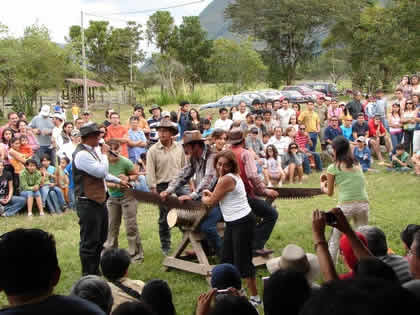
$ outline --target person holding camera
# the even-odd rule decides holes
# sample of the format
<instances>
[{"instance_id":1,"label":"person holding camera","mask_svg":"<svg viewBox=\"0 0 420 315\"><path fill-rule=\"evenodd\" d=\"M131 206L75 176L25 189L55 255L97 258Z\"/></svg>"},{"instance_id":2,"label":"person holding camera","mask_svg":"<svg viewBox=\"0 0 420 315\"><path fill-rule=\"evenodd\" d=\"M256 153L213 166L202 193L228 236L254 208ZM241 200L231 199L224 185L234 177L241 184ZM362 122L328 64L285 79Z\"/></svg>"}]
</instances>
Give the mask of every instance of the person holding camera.
<instances>
[{"instance_id":1,"label":"person holding camera","mask_svg":"<svg viewBox=\"0 0 420 315\"><path fill-rule=\"evenodd\" d=\"M321 189L329 196L333 196L334 192L334 186L338 186L338 199L339 203L337 207L341 208L348 220L353 220L355 228L368 224L369 202L366 190L366 183L362 168L352 154L349 141L344 136L337 136L331 143L333 150L333 156L336 161L327 168L327 175L321 175ZM340 230L334 228L332 235L329 241L329 250L335 263L337 259L339 246L339 241L341 234Z\"/></svg>"}]
</instances>

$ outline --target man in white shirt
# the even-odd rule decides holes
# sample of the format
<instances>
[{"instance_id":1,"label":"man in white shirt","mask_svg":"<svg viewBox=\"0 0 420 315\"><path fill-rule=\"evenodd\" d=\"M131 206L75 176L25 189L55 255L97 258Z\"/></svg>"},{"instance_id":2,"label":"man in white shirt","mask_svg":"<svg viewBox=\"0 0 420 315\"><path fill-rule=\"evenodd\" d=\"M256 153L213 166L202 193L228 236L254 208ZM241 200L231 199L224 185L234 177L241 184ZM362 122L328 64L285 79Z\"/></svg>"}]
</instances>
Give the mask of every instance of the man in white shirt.
<instances>
[{"instance_id":1,"label":"man in white shirt","mask_svg":"<svg viewBox=\"0 0 420 315\"><path fill-rule=\"evenodd\" d=\"M228 119L228 110L225 108L221 108L219 111L220 120L219 118L215 123L215 129L222 129L228 132L229 131L232 124L233 123L232 120Z\"/></svg>"},{"instance_id":2,"label":"man in white shirt","mask_svg":"<svg viewBox=\"0 0 420 315\"><path fill-rule=\"evenodd\" d=\"M239 110L233 114L233 121L237 121L237 120L241 121L245 121L246 120L246 116L248 112L246 106L245 102L243 101L241 101L238 106L238 108Z\"/></svg>"},{"instance_id":3,"label":"man in white shirt","mask_svg":"<svg viewBox=\"0 0 420 315\"><path fill-rule=\"evenodd\" d=\"M287 98L284 98L282 102L282 108L280 108L277 112L278 118L280 123L280 127L283 128L283 131L288 127L291 116L292 116L296 114L294 110L291 108L289 108L289 103Z\"/></svg>"},{"instance_id":4,"label":"man in white shirt","mask_svg":"<svg viewBox=\"0 0 420 315\"><path fill-rule=\"evenodd\" d=\"M63 131L62 127L64 123L65 119L61 113L54 113L52 120L54 125L54 127L52 131L52 143L55 148L57 153L61 149L63 145L63 140L61 134L62 130Z\"/></svg>"},{"instance_id":5,"label":"man in white shirt","mask_svg":"<svg viewBox=\"0 0 420 315\"><path fill-rule=\"evenodd\" d=\"M72 130L70 138L71 138L71 141L63 145L61 149L58 153L58 155L60 158L65 156L66 157L70 159L72 162L73 154L77 146L80 142L80 132L76 130Z\"/></svg>"},{"instance_id":6,"label":"man in white shirt","mask_svg":"<svg viewBox=\"0 0 420 315\"><path fill-rule=\"evenodd\" d=\"M274 134L270 139L268 142L268 146L269 145L271 144L275 146L277 150L279 155L283 157L286 154L290 141L289 137L282 137L282 128L277 126L274 130Z\"/></svg>"}]
</instances>

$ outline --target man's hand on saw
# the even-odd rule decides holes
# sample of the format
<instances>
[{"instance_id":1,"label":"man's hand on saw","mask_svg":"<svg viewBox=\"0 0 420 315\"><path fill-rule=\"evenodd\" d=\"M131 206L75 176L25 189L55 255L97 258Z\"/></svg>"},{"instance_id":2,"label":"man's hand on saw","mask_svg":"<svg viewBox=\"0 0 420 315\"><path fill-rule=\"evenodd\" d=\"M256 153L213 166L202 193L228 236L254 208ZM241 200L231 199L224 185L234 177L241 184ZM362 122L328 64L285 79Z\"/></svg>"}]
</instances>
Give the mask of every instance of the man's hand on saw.
<instances>
[{"instance_id":1,"label":"man's hand on saw","mask_svg":"<svg viewBox=\"0 0 420 315\"><path fill-rule=\"evenodd\" d=\"M187 200L192 200L191 196L187 195L181 195L183 196L179 196L178 199L180 202L189 201Z\"/></svg>"},{"instance_id":2,"label":"man's hand on saw","mask_svg":"<svg viewBox=\"0 0 420 315\"><path fill-rule=\"evenodd\" d=\"M161 199L165 201L169 195L170 194L166 191L162 191L160 194L160 197L163 198Z\"/></svg>"},{"instance_id":3,"label":"man's hand on saw","mask_svg":"<svg viewBox=\"0 0 420 315\"><path fill-rule=\"evenodd\" d=\"M277 198L279 195L277 191L269 189L265 189L265 191L264 191L266 196L273 199Z\"/></svg>"}]
</instances>

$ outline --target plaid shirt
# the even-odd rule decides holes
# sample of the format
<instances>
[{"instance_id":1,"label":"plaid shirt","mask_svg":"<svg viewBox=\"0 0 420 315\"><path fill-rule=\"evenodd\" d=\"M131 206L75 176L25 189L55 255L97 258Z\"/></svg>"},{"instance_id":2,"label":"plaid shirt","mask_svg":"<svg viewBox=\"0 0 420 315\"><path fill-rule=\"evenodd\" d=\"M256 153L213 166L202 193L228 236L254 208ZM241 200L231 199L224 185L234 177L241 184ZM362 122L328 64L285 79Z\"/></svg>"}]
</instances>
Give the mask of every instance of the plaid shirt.
<instances>
[{"instance_id":1,"label":"plaid shirt","mask_svg":"<svg viewBox=\"0 0 420 315\"><path fill-rule=\"evenodd\" d=\"M173 193L174 192L181 187L187 184L190 179L195 175L194 181L196 185L196 191L189 194L193 200L200 198L200 195L203 190L212 188L216 182L217 177L215 168L214 167L214 160L215 154L213 153L208 145L205 145L203 152L200 158L195 158L191 157L188 162L184 167L178 174L170 183L166 191L169 193Z\"/></svg>"}]
</instances>

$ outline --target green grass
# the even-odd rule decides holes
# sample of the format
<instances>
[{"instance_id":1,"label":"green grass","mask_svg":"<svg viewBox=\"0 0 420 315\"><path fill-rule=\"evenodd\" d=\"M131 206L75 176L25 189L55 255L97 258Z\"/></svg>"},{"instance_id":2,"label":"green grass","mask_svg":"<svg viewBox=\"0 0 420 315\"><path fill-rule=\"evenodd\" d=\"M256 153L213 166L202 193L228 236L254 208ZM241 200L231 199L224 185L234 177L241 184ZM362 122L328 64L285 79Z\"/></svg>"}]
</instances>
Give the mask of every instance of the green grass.
<instances>
[{"instance_id":1,"label":"green grass","mask_svg":"<svg viewBox=\"0 0 420 315\"><path fill-rule=\"evenodd\" d=\"M399 239L399 233L407 224L418 222L418 215L420 200L419 187L420 179L409 174L381 173L370 173L366 175L368 191L370 199L370 224L378 226L386 232L389 245L396 253L403 254L403 246ZM129 277L145 281L156 278L167 280L173 292L174 300L178 314L192 314L196 299L200 293L208 289L206 281L201 277L185 272L173 270L169 272L165 272L161 264L163 258L159 246L157 218L158 218L158 208L152 205L140 204L138 210L138 219L139 227L145 252L145 262L141 265L131 265L129 272ZM60 294L68 294L73 284L80 276L80 263L78 254L79 232L78 219L76 213L68 213L60 216L35 217L31 220L23 215L11 218L2 218L0 222L0 231L5 232L19 227L26 228L41 228L54 234L57 242L57 250L62 271L61 279L55 291ZM313 252L313 246L311 236L311 214L314 209L330 209L337 204L337 199L326 196L319 196L312 199L288 200L277 200L276 203L279 214L279 218L267 246L274 249L276 255L280 255L282 248L289 243L294 243L299 245L309 252ZM319 174L313 174L302 187L318 187ZM172 229L173 248L177 246L181 236L179 229ZM120 246L127 249L124 226L120 232ZM265 269L260 268L257 275L259 279L268 274ZM3 293L0 297L0 306L6 305L6 300ZM340 263L339 269L343 272L344 268ZM261 280L258 285L261 291ZM27 268L31 268L30 261Z\"/></svg>"}]
</instances>

